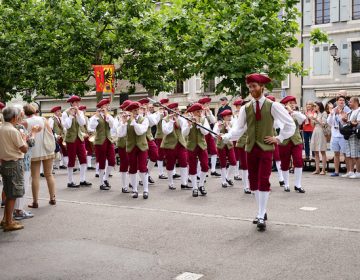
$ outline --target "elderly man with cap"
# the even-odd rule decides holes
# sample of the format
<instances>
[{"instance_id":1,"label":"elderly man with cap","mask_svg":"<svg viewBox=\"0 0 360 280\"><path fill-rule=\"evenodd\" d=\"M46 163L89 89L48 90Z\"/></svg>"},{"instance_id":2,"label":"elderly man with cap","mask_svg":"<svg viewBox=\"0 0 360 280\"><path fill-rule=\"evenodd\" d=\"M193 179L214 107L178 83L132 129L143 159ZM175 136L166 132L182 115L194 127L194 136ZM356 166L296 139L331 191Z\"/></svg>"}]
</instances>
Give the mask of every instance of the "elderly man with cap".
<instances>
[{"instance_id":1,"label":"elderly man with cap","mask_svg":"<svg viewBox=\"0 0 360 280\"><path fill-rule=\"evenodd\" d=\"M144 191L143 194L143 198L147 199L149 194L148 185L147 161L148 153L148 143L146 137L149 125L149 122L147 118L143 117L139 114L140 103L136 102L132 102L126 107L126 111L130 112L130 115L126 121L119 124L119 131L118 136L123 137L127 136L126 141L126 150L128 154L129 164L129 177L130 183L133 188L133 198L138 198L138 189L137 172L139 171L140 178L143 184Z\"/></svg>"},{"instance_id":2,"label":"elderly man with cap","mask_svg":"<svg viewBox=\"0 0 360 280\"><path fill-rule=\"evenodd\" d=\"M108 106L110 103L110 99L103 99L96 105L97 109L96 113L90 118L89 123L89 128L92 130L96 130L95 143L94 141L95 149L95 153L99 167L100 190L109 190L111 187L108 181L111 170L115 167L115 150L114 145L112 142L112 135L111 130L116 127L115 121L108 111ZM106 160L108 164L106 168Z\"/></svg>"},{"instance_id":3,"label":"elderly man with cap","mask_svg":"<svg viewBox=\"0 0 360 280\"><path fill-rule=\"evenodd\" d=\"M86 152L83 133L81 130L81 126L85 126L86 122L83 112L79 110L79 105L81 98L75 95L73 95L66 101L70 104L70 108L64 111L62 115L62 123L67 132L65 138L69 158L68 167L68 183L67 187L72 188L78 188L81 186L91 186L92 184L86 181L86 175L87 165ZM75 184L73 178L73 172L75 164L76 156L78 157L80 164L80 185Z\"/></svg>"},{"instance_id":4,"label":"elderly man with cap","mask_svg":"<svg viewBox=\"0 0 360 280\"><path fill-rule=\"evenodd\" d=\"M207 145L208 156L209 155L210 155L211 163L211 175L216 177L220 177L221 175L220 174L216 172L216 164L218 155L215 140L212 134L208 133L205 137ZM209 125L213 125L216 123L216 119L211 110L210 111L210 106L211 98L207 97L206 97L199 99L198 103L202 105L204 109L203 111L203 115L207 120L209 124Z\"/></svg>"},{"instance_id":5,"label":"elderly man with cap","mask_svg":"<svg viewBox=\"0 0 360 280\"><path fill-rule=\"evenodd\" d=\"M206 195L207 193L204 186L207 172L209 171L208 160L207 146L205 136L210 132L202 128L203 127L210 129L209 123L206 118L202 117L202 113L203 109L202 105L198 103L195 103L187 109L187 113L190 113L191 117L196 124L189 122L189 124L183 132L183 134L187 139L188 160L189 164L189 173L193 191L192 196L194 197L198 197L198 192L199 190L202 196ZM200 161L200 165L201 169L200 175L199 188L197 186L197 163L198 159Z\"/></svg>"},{"instance_id":6,"label":"elderly man with cap","mask_svg":"<svg viewBox=\"0 0 360 280\"><path fill-rule=\"evenodd\" d=\"M187 145L183 133L188 125L187 121L183 118L179 117L175 114L171 114L162 119L162 130L164 135L161 146L165 151L166 167L168 173L169 187L170 190L174 190L177 188L174 186L173 175L175 166L177 161L179 165L180 169L181 181L181 189L187 189L189 188L187 184L188 178L187 150L186 149ZM179 113L178 103L170 103L167 107Z\"/></svg>"},{"instance_id":7,"label":"elderly man with cap","mask_svg":"<svg viewBox=\"0 0 360 280\"><path fill-rule=\"evenodd\" d=\"M240 109L239 118L229 133L219 136L219 139L223 139L227 142L236 137L241 137L246 130L248 135L245 148L247 154L249 173L250 189L254 192L258 207L258 214L252 223L257 224L258 230L262 231L266 229L266 225L265 220L267 219L266 210L270 189L270 183L269 179L271 174L274 144L280 143L294 134L295 130L295 125L293 120L283 106L279 103L270 101L264 95L265 84L270 83L271 79L266 76L259 74L251 74L246 77L246 82L253 100ZM281 121L283 127L278 136L274 137L273 125L275 120Z\"/></svg>"},{"instance_id":8,"label":"elderly man with cap","mask_svg":"<svg viewBox=\"0 0 360 280\"><path fill-rule=\"evenodd\" d=\"M83 112L85 119L85 125L81 127L82 131L84 134L84 138L85 146L87 154L87 170L95 170L94 166L93 168L92 165L92 157L94 152L94 148L93 144L90 140L90 134L95 132L89 126L89 119L86 115L87 106L82 105L80 107L79 105L79 110Z\"/></svg>"},{"instance_id":9,"label":"elderly man with cap","mask_svg":"<svg viewBox=\"0 0 360 280\"><path fill-rule=\"evenodd\" d=\"M217 149L220 163L221 171L222 187L227 189L228 185L233 186L234 184L232 180L233 175L236 167L236 159L235 155L233 142L224 143L223 139L217 142ZM226 134L231 129L232 125L231 121L232 113L230 110L225 110L220 114L223 120L216 123L214 127L213 131L218 134ZM228 161L230 166L226 169Z\"/></svg>"},{"instance_id":10,"label":"elderly man with cap","mask_svg":"<svg viewBox=\"0 0 360 280\"><path fill-rule=\"evenodd\" d=\"M300 112L296 110L296 98L293 96L287 96L279 102L284 105L289 114L293 119L295 123L296 127L295 133L291 137L286 139L281 143L279 145L279 151L281 163L281 168L284 179L284 191L290 192L289 183L289 176L290 160L292 160L294 166L295 184L294 190L300 193L305 193L305 191L301 185L301 181L303 166L303 160L302 156L303 142L300 132L300 128L299 128L306 119L306 116Z\"/></svg>"},{"instance_id":11,"label":"elderly man with cap","mask_svg":"<svg viewBox=\"0 0 360 280\"><path fill-rule=\"evenodd\" d=\"M226 96L224 96L220 98L220 102L221 106L219 108L217 114L217 119L220 120L222 119L221 115L220 115L222 111L227 110L232 110L230 106L228 104L228 100Z\"/></svg>"}]
</instances>

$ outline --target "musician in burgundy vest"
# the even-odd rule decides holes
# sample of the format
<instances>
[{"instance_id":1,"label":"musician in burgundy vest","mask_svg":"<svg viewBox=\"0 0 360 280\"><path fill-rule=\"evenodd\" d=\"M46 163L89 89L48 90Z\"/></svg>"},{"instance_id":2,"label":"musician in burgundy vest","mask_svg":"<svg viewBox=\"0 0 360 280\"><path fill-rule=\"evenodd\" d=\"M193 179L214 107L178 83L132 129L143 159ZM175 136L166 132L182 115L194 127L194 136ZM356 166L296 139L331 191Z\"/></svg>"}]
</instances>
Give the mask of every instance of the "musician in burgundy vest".
<instances>
[{"instance_id":1,"label":"musician in burgundy vest","mask_svg":"<svg viewBox=\"0 0 360 280\"><path fill-rule=\"evenodd\" d=\"M233 175L236 167L236 159L235 155L233 142L224 143L223 140L217 140L217 148L219 159L221 169L221 173L222 187L226 188L229 186L233 186L234 184L232 180ZM231 110L225 110L220 113L222 120L218 121L214 126L213 131L218 134L225 134L230 130L232 126L231 122L232 112ZM229 163L229 166L227 170L227 163Z\"/></svg>"},{"instance_id":2,"label":"musician in burgundy vest","mask_svg":"<svg viewBox=\"0 0 360 280\"><path fill-rule=\"evenodd\" d=\"M187 109L187 112L191 114L193 121L202 126L197 125L192 122L187 123L189 124L184 131L183 134L187 139L188 160L189 166L189 173L192 185L193 197L198 197L198 192L199 190L202 196L206 195L207 193L204 186L207 172L209 171L208 160L207 146L205 136L210 132L202 128L203 127L210 129L209 123L202 113L203 109L202 105L198 103L194 103L192 106ZM200 165L201 169L200 175L199 188L197 186L197 163L198 159L200 161Z\"/></svg>"},{"instance_id":3,"label":"musician in burgundy vest","mask_svg":"<svg viewBox=\"0 0 360 280\"><path fill-rule=\"evenodd\" d=\"M84 126L86 121L83 112L79 110L79 105L81 98L73 94L67 101L71 107L62 113L62 122L64 127L67 131L66 132L65 140L68 153L69 160L68 165L68 188L77 188L81 186L91 186L92 184L86 181L86 175L87 165L86 152L83 132L81 130L81 126ZM73 170L75 165L76 155L80 163L80 184L78 185L74 183L73 178Z\"/></svg>"},{"instance_id":4,"label":"musician in burgundy vest","mask_svg":"<svg viewBox=\"0 0 360 280\"><path fill-rule=\"evenodd\" d=\"M216 164L218 155L217 150L217 149L214 137L211 133L208 133L205 137L207 145L208 156L209 155L210 155L211 163L211 175L216 177L220 177L221 175L217 172L216 171ZM210 109L210 105L211 99L212 98L206 97L199 99L198 103L202 104L203 108L204 108L203 112L203 116L208 120L209 125L214 125L216 122L216 117L215 117Z\"/></svg>"},{"instance_id":5,"label":"musician in burgundy vest","mask_svg":"<svg viewBox=\"0 0 360 280\"><path fill-rule=\"evenodd\" d=\"M296 127L295 134L288 138L283 141L279 146L279 150L281 162L281 169L283 174L285 185L283 190L290 193L289 182L289 172L290 162L292 158L294 168L295 182L295 191L299 193L305 193L305 190L302 188L301 181L303 166L302 149L303 151L303 141L300 132L300 125L306 120L306 116L300 112L296 110L296 98L293 96L287 96L279 102L284 105L289 114L293 119L295 123Z\"/></svg>"},{"instance_id":6,"label":"musician in burgundy vest","mask_svg":"<svg viewBox=\"0 0 360 280\"><path fill-rule=\"evenodd\" d=\"M149 159L147 164L148 174L148 181L151 185L155 183L151 176L151 172L153 169L159 158L158 146L155 142L154 138L151 131L151 127L152 127L157 124L156 117L156 113L151 114L148 110L149 99L145 98L138 101L141 105L140 110L140 114L144 117L148 119L149 123L149 125L146 136L149 148L148 153Z\"/></svg>"},{"instance_id":7,"label":"musician in burgundy vest","mask_svg":"<svg viewBox=\"0 0 360 280\"><path fill-rule=\"evenodd\" d=\"M109 190L111 187L109 183L109 176L112 169L114 169L115 163L115 148L112 142L112 134L111 130L115 129L115 121L113 117L109 114L108 110L108 106L110 103L110 99L103 99L96 105L97 109L96 113L90 118L89 123L89 128L92 130L96 130L95 143L95 152L97 160L99 164L99 168L100 190ZM108 164L106 168L106 166L106 160Z\"/></svg>"},{"instance_id":8,"label":"musician in burgundy vest","mask_svg":"<svg viewBox=\"0 0 360 280\"><path fill-rule=\"evenodd\" d=\"M164 135L161 146L165 151L166 167L168 173L169 189L171 190L175 190L174 181L173 175L176 162L178 162L180 168L181 182L181 189L187 189L189 188L187 183L188 179L187 148L186 150L187 145L183 132L188 126L187 121L183 118L179 117L175 114L171 114L162 119L162 130ZM179 113L178 103L170 103L167 107Z\"/></svg>"},{"instance_id":9,"label":"musician in burgundy vest","mask_svg":"<svg viewBox=\"0 0 360 280\"><path fill-rule=\"evenodd\" d=\"M83 105L81 105L80 107L79 105L79 110L81 110L83 112L86 122L85 126L82 127L83 131L85 134L84 136L85 146L87 153L87 169L90 170L95 170L94 166L93 168L92 165L92 157L94 153L94 149L93 142L92 144L89 140L90 134L91 131L89 131L88 126L89 120L86 114L87 107Z\"/></svg>"},{"instance_id":10,"label":"musician in burgundy vest","mask_svg":"<svg viewBox=\"0 0 360 280\"><path fill-rule=\"evenodd\" d=\"M277 170L278 178L280 186L280 187L284 187L285 183L284 184L284 179L283 174L281 168L281 163L279 151L279 146L278 144L274 144L274 150L273 157L273 161L275 161L275 163ZM274 124L274 134L277 135L277 134L276 130L281 128L282 124L275 121ZM275 97L271 95L268 95L265 97L274 102L276 102L276 101Z\"/></svg>"},{"instance_id":11,"label":"musician in burgundy vest","mask_svg":"<svg viewBox=\"0 0 360 280\"><path fill-rule=\"evenodd\" d=\"M129 164L129 177L130 183L133 188L133 198L138 198L138 187L137 172L139 171L140 178L143 184L144 191L143 194L143 198L147 199L149 194L148 185L147 161L148 153L148 145L146 136L149 125L148 119L143 117L139 114L140 103L136 102L132 102L126 107L126 111L130 112L131 115L126 123L121 123L119 126L119 137L127 136L126 141L126 150L128 154Z\"/></svg>"},{"instance_id":12,"label":"musician in burgundy vest","mask_svg":"<svg viewBox=\"0 0 360 280\"><path fill-rule=\"evenodd\" d=\"M54 115L53 117L49 119L49 124L53 131L57 142L60 147L60 152L62 157L61 162L62 160L62 165L58 168L62 169L66 169L68 164L68 156L66 146L64 145L65 131L65 130L62 123L62 119L61 106L56 106L51 109L51 111Z\"/></svg>"},{"instance_id":13,"label":"musician in burgundy vest","mask_svg":"<svg viewBox=\"0 0 360 280\"><path fill-rule=\"evenodd\" d=\"M266 229L266 225L265 220L267 219L266 208L269 196L270 187L270 183L269 179L271 174L274 144L279 143L292 136L295 131L295 125L293 120L281 104L265 98L263 94L265 85L272 80L266 76L259 74L251 74L246 77L246 82L253 100L241 108L238 119L230 132L224 135L220 135L218 139L223 139L227 142L236 137L240 138L246 131L248 135L245 148L247 155L249 173L250 189L254 192L258 207L258 214L252 223L257 224L258 230L262 231ZM274 136L273 126L274 120L278 120L283 124L283 128L278 136Z\"/></svg>"}]
</instances>

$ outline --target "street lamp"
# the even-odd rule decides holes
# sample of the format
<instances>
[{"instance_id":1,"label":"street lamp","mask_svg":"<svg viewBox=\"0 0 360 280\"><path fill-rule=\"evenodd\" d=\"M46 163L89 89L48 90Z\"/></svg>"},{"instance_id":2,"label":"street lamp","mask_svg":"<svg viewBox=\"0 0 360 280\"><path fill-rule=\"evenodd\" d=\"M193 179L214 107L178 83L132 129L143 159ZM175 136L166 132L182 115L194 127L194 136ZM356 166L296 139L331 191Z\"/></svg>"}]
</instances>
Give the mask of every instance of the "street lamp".
<instances>
[{"instance_id":1,"label":"street lamp","mask_svg":"<svg viewBox=\"0 0 360 280\"><path fill-rule=\"evenodd\" d=\"M333 43L330 47L329 52L330 50L330 54L333 58L335 62L336 61L340 66L340 57L337 56L338 51L338 47L334 44Z\"/></svg>"}]
</instances>

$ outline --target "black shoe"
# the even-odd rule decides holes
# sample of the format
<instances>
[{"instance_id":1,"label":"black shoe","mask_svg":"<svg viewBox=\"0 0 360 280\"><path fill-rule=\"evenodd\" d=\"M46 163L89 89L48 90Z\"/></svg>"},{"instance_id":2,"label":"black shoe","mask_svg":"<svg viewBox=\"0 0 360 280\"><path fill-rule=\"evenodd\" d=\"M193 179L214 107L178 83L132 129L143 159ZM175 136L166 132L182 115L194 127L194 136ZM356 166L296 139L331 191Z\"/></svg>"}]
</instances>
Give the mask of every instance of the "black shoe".
<instances>
[{"instance_id":1,"label":"black shoe","mask_svg":"<svg viewBox=\"0 0 360 280\"><path fill-rule=\"evenodd\" d=\"M192 196L194 197L198 197L198 190L196 189L195 188L192 192Z\"/></svg>"},{"instance_id":2,"label":"black shoe","mask_svg":"<svg viewBox=\"0 0 360 280\"><path fill-rule=\"evenodd\" d=\"M132 189L133 189L133 187L130 183L129 185L129 188Z\"/></svg>"},{"instance_id":3,"label":"black shoe","mask_svg":"<svg viewBox=\"0 0 360 280\"><path fill-rule=\"evenodd\" d=\"M258 218L257 227L259 231L265 231L266 229L266 224L265 220L260 218L259 220Z\"/></svg>"},{"instance_id":4,"label":"black shoe","mask_svg":"<svg viewBox=\"0 0 360 280\"><path fill-rule=\"evenodd\" d=\"M244 191L245 194L251 194L251 190L249 188L245 188Z\"/></svg>"},{"instance_id":5,"label":"black shoe","mask_svg":"<svg viewBox=\"0 0 360 280\"><path fill-rule=\"evenodd\" d=\"M290 192L290 188L285 186L284 189L285 192Z\"/></svg>"},{"instance_id":6,"label":"black shoe","mask_svg":"<svg viewBox=\"0 0 360 280\"><path fill-rule=\"evenodd\" d=\"M257 224L259 219L257 217L253 220L253 224ZM267 213L265 213L264 218L265 222L267 219Z\"/></svg>"},{"instance_id":7,"label":"black shoe","mask_svg":"<svg viewBox=\"0 0 360 280\"><path fill-rule=\"evenodd\" d=\"M87 170L96 170L96 168L94 167L87 167Z\"/></svg>"},{"instance_id":8,"label":"black shoe","mask_svg":"<svg viewBox=\"0 0 360 280\"><path fill-rule=\"evenodd\" d=\"M178 174L174 174L173 177L173 179L177 179L182 177Z\"/></svg>"},{"instance_id":9,"label":"black shoe","mask_svg":"<svg viewBox=\"0 0 360 280\"><path fill-rule=\"evenodd\" d=\"M53 167L54 170L58 170L60 168L56 166Z\"/></svg>"},{"instance_id":10,"label":"black shoe","mask_svg":"<svg viewBox=\"0 0 360 280\"><path fill-rule=\"evenodd\" d=\"M226 180L229 185L229 186L233 186L234 184L234 182L230 179L228 180L227 178Z\"/></svg>"},{"instance_id":11,"label":"black shoe","mask_svg":"<svg viewBox=\"0 0 360 280\"><path fill-rule=\"evenodd\" d=\"M143 182L141 181L139 181L139 185L142 186L143 186Z\"/></svg>"},{"instance_id":12,"label":"black shoe","mask_svg":"<svg viewBox=\"0 0 360 280\"><path fill-rule=\"evenodd\" d=\"M111 186L107 180L104 180L104 185L106 185L110 190L111 188Z\"/></svg>"},{"instance_id":13,"label":"black shoe","mask_svg":"<svg viewBox=\"0 0 360 280\"><path fill-rule=\"evenodd\" d=\"M215 171L216 172L211 172L211 176L220 177L221 177L221 174L220 174Z\"/></svg>"},{"instance_id":14,"label":"black shoe","mask_svg":"<svg viewBox=\"0 0 360 280\"><path fill-rule=\"evenodd\" d=\"M148 195L149 197L148 193L149 192L143 192L143 199L148 199Z\"/></svg>"},{"instance_id":15,"label":"black shoe","mask_svg":"<svg viewBox=\"0 0 360 280\"><path fill-rule=\"evenodd\" d=\"M44 173L40 173L41 178L42 177L46 177L44 175Z\"/></svg>"},{"instance_id":16,"label":"black shoe","mask_svg":"<svg viewBox=\"0 0 360 280\"><path fill-rule=\"evenodd\" d=\"M138 192L133 192L132 198L138 198Z\"/></svg>"},{"instance_id":17,"label":"black shoe","mask_svg":"<svg viewBox=\"0 0 360 280\"><path fill-rule=\"evenodd\" d=\"M100 190L110 190L110 188L106 185L104 184L100 186Z\"/></svg>"},{"instance_id":18,"label":"black shoe","mask_svg":"<svg viewBox=\"0 0 360 280\"><path fill-rule=\"evenodd\" d=\"M192 187L188 185L181 185L181 189L186 189L184 190L191 189L192 189Z\"/></svg>"},{"instance_id":19,"label":"black shoe","mask_svg":"<svg viewBox=\"0 0 360 280\"><path fill-rule=\"evenodd\" d=\"M285 182L283 181L279 181L280 187L284 187L285 186Z\"/></svg>"},{"instance_id":20,"label":"black shoe","mask_svg":"<svg viewBox=\"0 0 360 280\"><path fill-rule=\"evenodd\" d=\"M242 179L241 177L237 175L238 176L234 176L234 180L239 181L243 180Z\"/></svg>"},{"instance_id":21,"label":"black shoe","mask_svg":"<svg viewBox=\"0 0 360 280\"><path fill-rule=\"evenodd\" d=\"M74 168L73 171L74 172L76 172L80 170L78 168Z\"/></svg>"},{"instance_id":22,"label":"black shoe","mask_svg":"<svg viewBox=\"0 0 360 280\"><path fill-rule=\"evenodd\" d=\"M170 190L176 190L176 187L172 185L170 185L168 186Z\"/></svg>"},{"instance_id":23,"label":"black shoe","mask_svg":"<svg viewBox=\"0 0 360 280\"><path fill-rule=\"evenodd\" d=\"M109 177L113 177L113 175L111 174L109 174Z\"/></svg>"},{"instance_id":24,"label":"black shoe","mask_svg":"<svg viewBox=\"0 0 360 280\"><path fill-rule=\"evenodd\" d=\"M296 192L301 193L305 193L305 190L301 187L299 188L295 186L294 188Z\"/></svg>"},{"instance_id":25,"label":"black shoe","mask_svg":"<svg viewBox=\"0 0 360 280\"><path fill-rule=\"evenodd\" d=\"M188 183L192 184L191 183L191 180L189 179L188 178Z\"/></svg>"},{"instance_id":26,"label":"black shoe","mask_svg":"<svg viewBox=\"0 0 360 280\"><path fill-rule=\"evenodd\" d=\"M199 190L201 194L201 195L205 196L207 193L207 191L206 191L204 186L200 186L199 189Z\"/></svg>"},{"instance_id":27,"label":"black shoe","mask_svg":"<svg viewBox=\"0 0 360 280\"><path fill-rule=\"evenodd\" d=\"M68 183L67 186L69 188L80 188L80 185L78 185L74 183Z\"/></svg>"},{"instance_id":28,"label":"black shoe","mask_svg":"<svg viewBox=\"0 0 360 280\"><path fill-rule=\"evenodd\" d=\"M63 165L58 168L60 169L67 169L67 167Z\"/></svg>"},{"instance_id":29,"label":"black shoe","mask_svg":"<svg viewBox=\"0 0 360 280\"><path fill-rule=\"evenodd\" d=\"M129 193L129 190L126 188L122 188L122 193Z\"/></svg>"},{"instance_id":30,"label":"black shoe","mask_svg":"<svg viewBox=\"0 0 360 280\"><path fill-rule=\"evenodd\" d=\"M99 178L99 174L95 174L95 177L98 178Z\"/></svg>"},{"instance_id":31,"label":"black shoe","mask_svg":"<svg viewBox=\"0 0 360 280\"><path fill-rule=\"evenodd\" d=\"M164 180L169 178L163 174L161 174L160 176L159 174L159 179L163 179Z\"/></svg>"},{"instance_id":32,"label":"black shoe","mask_svg":"<svg viewBox=\"0 0 360 280\"><path fill-rule=\"evenodd\" d=\"M222 188L227 188L228 187L227 183L222 183Z\"/></svg>"},{"instance_id":33,"label":"black shoe","mask_svg":"<svg viewBox=\"0 0 360 280\"><path fill-rule=\"evenodd\" d=\"M92 183L85 181L81 182L80 181L80 186L87 186L85 187L90 186L92 185Z\"/></svg>"},{"instance_id":34,"label":"black shoe","mask_svg":"<svg viewBox=\"0 0 360 280\"><path fill-rule=\"evenodd\" d=\"M154 184L155 182L151 176L149 174L148 179L148 183L150 184Z\"/></svg>"}]
</instances>

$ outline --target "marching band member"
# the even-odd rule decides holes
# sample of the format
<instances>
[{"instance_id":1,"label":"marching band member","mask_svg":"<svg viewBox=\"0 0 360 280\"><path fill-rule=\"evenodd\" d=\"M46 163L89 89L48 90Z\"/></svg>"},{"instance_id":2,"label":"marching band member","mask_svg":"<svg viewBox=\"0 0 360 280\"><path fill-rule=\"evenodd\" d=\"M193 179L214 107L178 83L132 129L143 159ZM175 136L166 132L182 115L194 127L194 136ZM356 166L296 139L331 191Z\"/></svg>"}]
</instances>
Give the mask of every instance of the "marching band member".
<instances>
[{"instance_id":1,"label":"marching band member","mask_svg":"<svg viewBox=\"0 0 360 280\"><path fill-rule=\"evenodd\" d=\"M117 143L118 151L120 159L120 177L122 189L122 193L129 193L128 186L129 185L128 174L129 164L128 155L126 151L126 141L127 137L126 135L121 137L120 136L120 129L121 125L126 125L128 121L129 113L125 111L126 107L132 102L130 100L126 100L119 107L122 111L119 118L118 123L117 133L118 139Z\"/></svg>"},{"instance_id":2,"label":"marching band member","mask_svg":"<svg viewBox=\"0 0 360 280\"><path fill-rule=\"evenodd\" d=\"M85 120L83 112L79 110L79 103L81 100L81 98L73 94L67 101L71 107L62 113L62 122L64 127L67 131L66 132L65 140L68 153L69 160L68 165L68 183L67 187L72 188L77 188L81 186L91 186L92 184L86 181L86 171L87 167L86 152L83 134L80 127L85 125ZM75 165L76 155L80 163L80 185L75 184L73 180L73 170Z\"/></svg>"},{"instance_id":3,"label":"marching band member","mask_svg":"<svg viewBox=\"0 0 360 280\"><path fill-rule=\"evenodd\" d=\"M187 182L188 178L187 157L187 145L183 133L188 126L187 121L183 118L179 117L175 114L171 114L162 119L162 130L164 135L161 146L165 151L166 167L168 173L169 187L170 190L175 190L173 174L176 163L177 160L180 168L181 182L181 189L189 189ZM170 103L167 107L179 113L178 103Z\"/></svg>"},{"instance_id":4,"label":"marching band member","mask_svg":"<svg viewBox=\"0 0 360 280\"><path fill-rule=\"evenodd\" d=\"M130 183L133 187L133 198L138 198L138 190L137 171L139 171L140 177L143 184L144 191L143 194L143 198L147 199L149 194L148 185L147 161L148 151L148 145L146 136L149 125L148 119L140 116L139 111L140 107L140 103L136 102L132 102L126 107L126 111L130 112L131 115L126 123L121 123L119 129L119 137L127 136L126 141L126 150L128 154L129 164L129 175Z\"/></svg>"},{"instance_id":5,"label":"marching band member","mask_svg":"<svg viewBox=\"0 0 360 280\"><path fill-rule=\"evenodd\" d=\"M220 139L217 143L217 148L219 159L221 170L222 187L225 188L235 185L231 179L233 176L236 166L236 161L233 142L231 141L226 144ZM219 114L224 119L215 123L213 131L218 134L226 134L232 127L231 123L232 111L230 110L225 110ZM229 166L226 170L227 163L229 160Z\"/></svg>"},{"instance_id":6,"label":"marching band member","mask_svg":"<svg viewBox=\"0 0 360 280\"><path fill-rule=\"evenodd\" d=\"M219 135L219 140L223 139L227 142L234 138L242 136L246 130L248 134L245 149L247 153L249 172L250 189L255 192L255 196L258 206L258 214L252 223L257 224L258 230L262 231L266 229L266 225L265 220L267 219L266 208L269 196L270 186L269 178L271 174L274 144L279 143L293 135L295 131L295 125L292 118L280 103L273 102L263 96L263 92L266 84L271 82L271 79L266 76L259 74L251 74L246 77L246 82L253 100L241 108L238 119L230 132L224 135ZM278 120L283 124L283 128L278 136L274 138L273 128L274 120Z\"/></svg>"},{"instance_id":7,"label":"marching band member","mask_svg":"<svg viewBox=\"0 0 360 280\"><path fill-rule=\"evenodd\" d=\"M295 183L294 189L299 193L305 193L305 191L301 185L301 181L303 166L303 160L302 155L303 143L301 135L299 126L306 120L306 116L300 112L296 110L296 98L293 96L287 96L279 102L284 105L289 114L293 119L295 123L296 127L295 133L290 137L289 137L279 144L279 150L281 162L281 168L283 175L285 184L284 187L284 191L290 192L289 183L289 173L290 161L292 157L294 167Z\"/></svg>"},{"instance_id":8,"label":"marching band member","mask_svg":"<svg viewBox=\"0 0 360 280\"><path fill-rule=\"evenodd\" d=\"M207 145L207 150L211 160L211 167L210 165L211 171L211 175L216 177L220 177L222 175L216 172L216 165L218 154L216 145L215 140L212 134L208 133L205 137ZM209 124L210 125L214 125L216 122L216 117L215 117L210 109L210 105L211 99L212 98L206 97L199 99L198 103L202 104L203 108L204 108L203 112L203 116L205 116Z\"/></svg>"},{"instance_id":9,"label":"marching band member","mask_svg":"<svg viewBox=\"0 0 360 280\"><path fill-rule=\"evenodd\" d=\"M186 138L187 136L187 143L188 157L189 167L190 181L191 179L193 193L192 194L193 197L198 197L198 192L199 190L202 196L206 195L207 193L204 186L206 175L209 169L208 162L207 144L206 143L205 137L209 132L200 126L193 123L189 121L189 125L185 128L183 133ZM202 105L198 103L194 103L192 106L187 109L187 112L191 114L194 121L199 124L208 129L210 129L209 123L206 118L202 117L202 113L203 109ZM198 159L200 162L201 170L200 174L199 189L197 186L197 163Z\"/></svg>"},{"instance_id":10,"label":"marching band member","mask_svg":"<svg viewBox=\"0 0 360 280\"><path fill-rule=\"evenodd\" d=\"M240 176L240 157L239 148L236 147L236 145L237 141L233 141L235 154L236 160L236 168L234 174L234 180L240 181L241 179L242 181L242 173ZM234 100L233 106L235 107L233 116L232 121L232 123L236 122L236 120L238 117L241 106L243 104L243 100L241 98L235 101Z\"/></svg>"},{"instance_id":11,"label":"marching band member","mask_svg":"<svg viewBox=\"0 0 360 280\"><path fill-rule=\"evenodd\" d=\"M108 110L108 106L110 103L110 99L103 99L96 105L97 109L96 113L90 118L89 123L89 128L92 130L96 130L95 145L95 153L99 167L100 190L109 190L111 187L108 181L111 170L115 167L115 152L114 145L112 142L112 136L111 131L115 126L115 121L113 117L109 114ZM106 167L106 160L108 164Z\"/></svg>"},{"instance_id":12,"label":"marching band member","mask_svg":"<svg viewBox=\"0 0 360 280\"><path fill-rule=\"evenodd\" d=\"M89 119L86 115L86 113L87 107L83 105L79 107L79 110L83 112L85 119L86 123L82 128L85 135L84 137L86 152L87 150L87 170L95 170L94 166L93 168L92 165L92 158L94 151L93 143L90 140L90 133L92 132L90 128L89 130Z\"/></svg>"}]
</instances>

